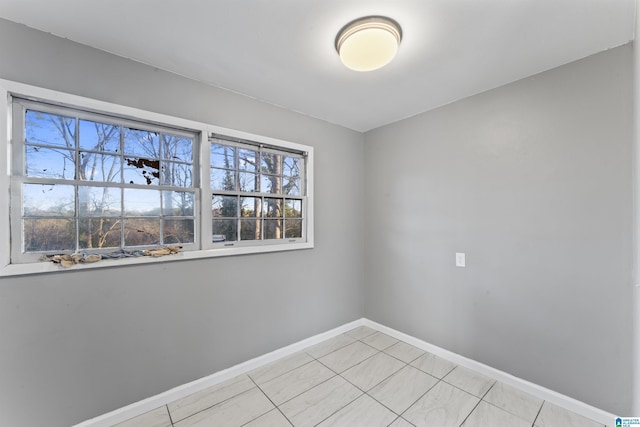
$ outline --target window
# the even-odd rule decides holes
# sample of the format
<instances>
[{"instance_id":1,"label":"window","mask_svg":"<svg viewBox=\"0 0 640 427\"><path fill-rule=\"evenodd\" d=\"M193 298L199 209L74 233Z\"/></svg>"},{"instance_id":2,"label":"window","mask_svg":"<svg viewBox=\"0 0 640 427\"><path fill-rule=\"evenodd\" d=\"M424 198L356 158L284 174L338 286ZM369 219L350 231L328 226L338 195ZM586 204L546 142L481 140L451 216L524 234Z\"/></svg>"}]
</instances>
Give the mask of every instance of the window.
<instances>
[{"instance_id":1,"label":"window","mask_svg":"<svg viewBox=\"0 0 640 427\"><path fill-rule=\"evenodd\" d=\"M286 240L293 242L303 238L304 205L306 201L304 175L305 154L301 152L286 151L217 136L210 140L210 180L212 195L212 241L229 246L238 243L261 241L266 243L271 241Z\"/></svg>"},{"instance_id":2,"label":"window","mask_svg":"<svg viewBox=\"0 0 640 427\"><path fill-rule=\"evenodd\" d=\"M313 226L311 187L312 147L254 135L0 80L0 88L9 102L0 108L0 128L8 127L12 141L5 141L10 163L0 164L0 185L7 175L11 201L0 210L0 226L9 231L10 238L0 242L0 275L50 271L56 268L11 268L38 264L43 255L67 253L134 254L144 249L167 245L181 246L180 259L184 259L307 248L313 247ZM115 263L146 262L127 259Z\"/></svg>"},{"instance_id":3,"label":"window","mask_svg":"<svg viewBox=\"0 0 640 427\"><path fill-rule=\"evenodd\" d=\"M22 147L14 152L14 164L22 166L13 178L11 192L18 195L23 204L19 213L14 209L14 229L21 231L19 238L14 240L13 259L32 260L44 253L141 248L171 244L190 245L195 244L195 199L194 162L195 134L110 117L16 98L13 103L15 141L22 141Z\"/></svg>"}]
</instances>

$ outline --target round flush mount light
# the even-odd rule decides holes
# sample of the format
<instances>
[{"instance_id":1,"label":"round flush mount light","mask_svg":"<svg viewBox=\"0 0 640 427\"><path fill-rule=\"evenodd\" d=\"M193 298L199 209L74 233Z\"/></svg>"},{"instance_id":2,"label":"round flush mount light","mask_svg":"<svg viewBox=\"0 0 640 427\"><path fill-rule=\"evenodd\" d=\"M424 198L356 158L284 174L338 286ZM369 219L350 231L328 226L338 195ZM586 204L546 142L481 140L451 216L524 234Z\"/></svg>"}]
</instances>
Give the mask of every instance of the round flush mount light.
<instances>
[{"instance_id":1,"label":"round flush mount light","mask_svg":"<svg viewBox=\"0 0 640 427\"><path fill-rule=\"evenodd\" d=\"M379 16L369 16L354 20L343 27L338 34L335 41L335 47L344 65L352 70L361 71L371 71L382 67L389 63L396 55L402 36L402 32L398 23L390 18Z\"/></svg>"}]
</instances>

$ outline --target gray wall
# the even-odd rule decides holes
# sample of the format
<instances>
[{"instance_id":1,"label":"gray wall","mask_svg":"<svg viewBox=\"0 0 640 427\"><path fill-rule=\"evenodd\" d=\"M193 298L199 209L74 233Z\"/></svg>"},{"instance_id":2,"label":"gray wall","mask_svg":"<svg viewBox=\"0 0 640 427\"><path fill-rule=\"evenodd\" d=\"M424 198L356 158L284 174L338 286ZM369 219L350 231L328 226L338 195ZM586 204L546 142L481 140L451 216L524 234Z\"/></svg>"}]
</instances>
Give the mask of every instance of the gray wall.
<instances>
[{"instance_id":1,"label":"gray wall","mask_svg":"<svg viewBox=\"0 0 640 427\"><path fill-rule=\"evenodd\" d=\"M311 250L117 268L88 272L73 272L0 279L0 424L16 426L61 426L75 423L139 400L361 317L363 312L363 226L361 217L340 214L345 208L353 212L363 212L363 135L346 129L233 94L5 21L0 19L0 78L11 80L315 146L315 220L316 248Z\"/></svg>"},{"instance_id":2,"label":"gray wall","mask_svg":"<svg viewBox=\"0 0 640 427\"><path fill-rule=\"evenodd\" d=\"M632 47L626 45L366 133L365 154L365 249L366 317L479 361L617 414L631 414L631 361L632 169ZM467 268L454 267L455 252L466 252Z\"/></svg>"}]
</instances>

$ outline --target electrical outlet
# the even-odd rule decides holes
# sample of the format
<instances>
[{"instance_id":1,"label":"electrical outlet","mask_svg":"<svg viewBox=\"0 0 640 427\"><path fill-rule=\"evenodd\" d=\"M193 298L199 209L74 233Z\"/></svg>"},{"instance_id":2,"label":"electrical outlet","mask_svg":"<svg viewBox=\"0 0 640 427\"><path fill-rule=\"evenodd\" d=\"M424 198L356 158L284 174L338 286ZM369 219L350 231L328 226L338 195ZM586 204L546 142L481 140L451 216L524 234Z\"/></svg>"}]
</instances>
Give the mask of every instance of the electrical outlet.
<instances>
[{"instance_id":1,"label":"electrical outlet","mask_svg":"<svg viewBox=\"0 0 640 427\"><path fill-rule=\"evenodd\" d=\"M456 266L459 267L465 267L466 265L466 258L465 253L456 253Z\"/></svg>"}]
</instances>

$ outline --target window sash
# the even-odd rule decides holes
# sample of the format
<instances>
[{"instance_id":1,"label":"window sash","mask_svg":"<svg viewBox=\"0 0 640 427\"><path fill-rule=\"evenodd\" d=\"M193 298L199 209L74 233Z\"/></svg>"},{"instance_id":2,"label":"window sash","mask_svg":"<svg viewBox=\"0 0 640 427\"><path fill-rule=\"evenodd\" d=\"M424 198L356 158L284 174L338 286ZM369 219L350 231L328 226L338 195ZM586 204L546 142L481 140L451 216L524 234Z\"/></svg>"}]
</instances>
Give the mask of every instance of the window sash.
<instances>
[{"instance_id":1,"label":"window sash","mask_svg":"<svg viewBox=\"0 0 640 427\"><path fill-rule=\"evenodd\" d=\"M277 244L283 242L295 243L306 240L307 216L306 161L307 152L296 150L280 149L270 145L238 138L230 138L214 134L209 139L209 143L234 148L233 161L223 166L218 165L212 166L210 161L209 171L223 171L233 177L234 189L219 189L210 184L211 204L216 196L231 196L237 199L235 216L211 217L212 229L211 239L212 247L224 247ZM298 175L299 181L299 194L290 195L280 191L273 193L265 191L262 187L263 176L276 177L283 181L291 175L285 175L283 164L285 158L297 159L299 167ZM261 206L265 204L265 199L278 199L282 201L282 217L270 218L263 213L256 217L242 217L240 202L243 198L255 198L261 200ZM263 154L279 156L280 165L278 174L264 173L262 165ZM294 218L284 218L285 200L293 200L301 202L302 216ZM259 188L248 191L242 189L239 180L242 173L255 174ZM248 171L242 167L239 152L242 150L249 150L256 153L254 161L255 167ZM290 237L286 235L287 223L300 223L301 232L300 236ZM275 229L281 231L282 237L270 238L268 225L276 220L281 220L281 225ZM254 221L255 239L243 238L246 232L246 225ZM228 233L224 233L226 240L222 240L223 233L217 232L213 224L232 226Z\"/></svg>"},{"instance_id":2,"label":"window sash","mask_svg":"<svg viewBox=\"0 0 640 427\"><path fill-rule=\"evenodd\" d=\"M216 144L236 148L236 153L234 156L234 164L227 167L213 166L209 164L209 170L218 170L228 172L233 174L236 190L214 188L210 185L211 192L219 193L217 192L233 194L240 193L244 194L269 195L296 198L303 198L307 196L306 177L306 166L307 154L306 152L290 150L278 150L271 147L257 143L251 144L244 142L240 142L223 139L217 137L208 139L210 144ZM275 176L284 179L292 176L285 174L284 167L281 166L280 172L276 174L270 173L263 173L261 166L257 166L255 170L249 170L243 169L240 165L240 156L237 154L239 149L250 150L256 152L259 160L255 161L261 165L262 159L262 153L268 153L299 160L299 169L298 176L300 180L299 185L299 190L300 194L290 194L281 192L273 193L262 191L262 188L256 191L245 191L238 189L240 174L255 174L260 182L262 176ZM279 161L283 164L283 158Z\"/></svg>"},{"instance_id":3,"label":"window sash","mask_svg":"<svg viewBox=\"0 0 640 427\"><path fill-rule=\"evenodd\" d=\"M13 138L11 188L11 232L12 236L11 263L35 262L44 254L83 252L89 253L112 252L122 249L133 250L157 246L159 241L163 244L178 244L185 250L199 249L199 222L197 216L199 209L199 190L196 186L199 181L196 167L199 153L197 133L149 123L141 123L133 120L116 118L112 116L18 98L12 98ZM86 226L105 217L93 217L81 212L79 192L84 189L110 189L120 191L119 214L107 217L112 221L120 222L117 226L103 231L111 234L110 242L118 242L117 246L93 248L94 235L81 237ZM125 129L141 130L158 136L158 162L157 183L145 184L127 183L125 179L126 169L125 160L133 158L148 159L144 155L123 152ZM62 216L51 213L32 215L25 212L25 197L24 190L26 185L59 186L73 187L73 214ZM72 118L74 122L72 147L53 144L47 141L28 142L26 115L28 111ZM52 148L69 152L74 168L72 176L64 178L54 177L28 176L27 151L31 146L37 151ZM67 242L71 246L38 250L28 247L27 223L33 225L40 221L48 221L53 225L62 219L68 220L69 228ZM80 131L81 121L89 121L118 127L116 134L118 148L113 152L83 149ZM120 159L115 181L80 179L80 156L87 153L98 153ZM158 195L158 211L155 215L142 217L126 213L125 194L126 190L145 190ZM191 161L167 159L161 141L166 134L168 138L188 138L191 142ZM174 163L185 166L192 182L189 186L163 185L163 167L172 167ZM191 194L191 215L176 215L168 210L169 206L166 199L172 193ZM127 231L127 224L142 224L146 222L151 226L152 233L149 238L136 241L128 240L132 230ZM169 226L178 224L178 220L184 220L182 239L178 239L169 235ZM144 235L148 231L136 230ZM193 241L177 242L183 239ZM102 229L95 232L102 234Z\"/></svg>"}]
</instances>

